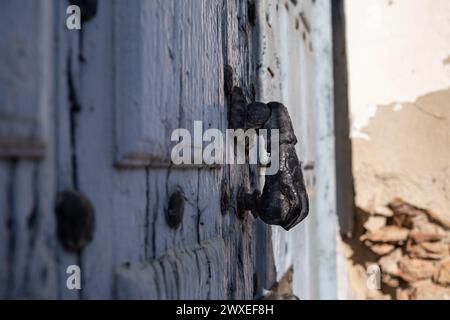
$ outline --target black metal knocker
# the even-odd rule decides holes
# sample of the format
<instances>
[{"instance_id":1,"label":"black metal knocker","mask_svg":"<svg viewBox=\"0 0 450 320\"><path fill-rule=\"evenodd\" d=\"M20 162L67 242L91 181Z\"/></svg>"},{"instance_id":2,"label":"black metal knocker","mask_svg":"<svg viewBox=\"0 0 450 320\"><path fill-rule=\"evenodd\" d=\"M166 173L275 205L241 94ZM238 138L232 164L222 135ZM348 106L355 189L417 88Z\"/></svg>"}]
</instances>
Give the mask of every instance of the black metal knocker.
<instances>
[{"instance_id":1,"label":"black metal knocker","mask_svg":"<svg viewBox=\"0 0 450 320\"><path fill-rule=\"evenodd\" d=\"M263 191L255 190L252 194L241 190L238 196L238 208L251 211L253 215L262 219L266 224L279 225L288 231L307 217L309 209L309 201L304 182L302 169L296 153L295 146L297 139L294 133L292 123L287 110L283 104L276 102L263 103L255 102L248 104L242 90L234 86L231 96L230 125L235 129L241 128L261 130L265 128L270 136L271 129L278 129L279 137L279 169L276 174L266 176ZM267 139L267 149L271 150L270 139Z\"/></svg>"}]
</instances>

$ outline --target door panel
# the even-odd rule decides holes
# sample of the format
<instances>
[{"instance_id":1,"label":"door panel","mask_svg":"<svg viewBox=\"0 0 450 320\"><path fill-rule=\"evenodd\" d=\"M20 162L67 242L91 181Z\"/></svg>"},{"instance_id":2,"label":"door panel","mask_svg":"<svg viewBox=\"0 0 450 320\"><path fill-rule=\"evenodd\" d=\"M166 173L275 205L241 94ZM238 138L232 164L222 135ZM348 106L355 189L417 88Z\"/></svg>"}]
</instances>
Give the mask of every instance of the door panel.
<instances>
[{"instance_id":1,"label":"door panel","mask_svg":"<svg viewBox=\"0 0 450 320\"><path fill-rule=\"evenodd\" d=\"M237 212L237 194L240 189L261 189L258 168L249 165L177 166L171 164L170 153L175 143L170 141L172 130L184 127L193 133L193 123L197 120L203 121L203 129L216 128L226 133L230 105L225 93L224 66L233 70L232 83L242 88L248 100L281 100L289 109L299 141L299 158L309 169L305 174L310 196L314 197L316 140L315 129L317 88L313 85L317 55L313 60L310 36L314 27L308 26L309 8L320 1L180 0L99 1L96 13L91 19L82 23L82 31L65 28L67 1L30 1L23 7L9 0L4 5L8 17L15 17L17 21L1 19L0 58L5 66L0 71L0 297L54 297L67 299L150 298L183 298L252 299L276 281L275 266L279 277L294 264L296 279L307 280L314 265L302 261L314 248L305 241L313 228L299 227L288 234L255 220L251 213L239 218ZM95 230L93 240L79 254L65 251L56 236L57 224L54 211L56 195L67 189L76 190L89 199L95 210ZM170 227L166 217L171 197L179 191L183 191L184 206L182 224L177 228ZM67 290L68 265L80 265L82 274L82 290ZM316 214L313 201L311 216Z\"/></svg>"},{"instance_id":2,"label":"door panel","mask_svg":"<svg viewBox=\"0 0 450 320\"><path fill-rule=\"evenodd\" d=\"M54 179L53 126L52 120L53 100L53 21L54 8L51 1L2 1L0 25L1 34L0 39L0 195L0 298L56 297L56 270L52 249L55 243L53 216Z\"/></svg>"},{"instance_id":3,"label":"door panel","mask_svg":"<svg viewBox=\"0 0 450 320\"><path fill-rule=\"evenodd\" d=\"M62 134L59 143L70 147L59 153L60 171L71 172L71 179L59 178L59 189L73 187L88 196L96 210L96 231L92 243L78 256L62 253L60 268L73 261L82 265L84 287L79 298L252 298L254 265L253 217L238 219L235 206L237 190L248 174L248 166L172 166L170 160L170 151L175 142L169 141L173 129L186 128L193 134L193 121L203 121L203 129L216 128L226 132L228 107L224 91L224 63L233 66L236 83L249 92L254 79L252 47L252 31L247 18L247 2L198 0L178 1L146 1L100 1L96 17L83 25L82 34L61 30L60 61L71 61L62 65L61 81L70 76L78 105L77 112L69 106L74 103L63 94L61 103L67 111L59 113L58 127ZM167 224L166 215L170 198L178 189L184 192L183 221L177 230ZM222 211L221 203L224 179L229 182L232 206Z\"/></svg>"},{"instance_id":4,"label":"door panel","mask_svg":"<svg viewBox=\"0 0 450 320\"><path fill-rule=\"evenodd\" d=\"M221 34L219 2L213 3L202 1L138 1L132 5L123 1L115 1L115 39L115 98L117 157L118 164L122 166L131 166L160 165L166 167L170 165L170 152L173 144L170 140L172 131L177 128L187 128L192 134L193 120L204 120L204 130L211 128L220 128L222 124L223 104L220 100L223 86L222 79Z\"/></svg>"},{"instance_id":5,"label":"door panel","mask_svg":"<svg viewBox=\"0 0 450 320\"><path fill-rule=\"evenodd\" d=\"M50 80L49 63L51 56L51 36L50 23L51 9L49 1L28 1L24 3L8 0L1 4L6 17L0 20L1 33L0 42L0 158L11 157L23 157L40 158L44 156L46 144L45 137L45 124L50 95ZM41 81L36 81L37 77Z\"/></svg>"}]
</instances>

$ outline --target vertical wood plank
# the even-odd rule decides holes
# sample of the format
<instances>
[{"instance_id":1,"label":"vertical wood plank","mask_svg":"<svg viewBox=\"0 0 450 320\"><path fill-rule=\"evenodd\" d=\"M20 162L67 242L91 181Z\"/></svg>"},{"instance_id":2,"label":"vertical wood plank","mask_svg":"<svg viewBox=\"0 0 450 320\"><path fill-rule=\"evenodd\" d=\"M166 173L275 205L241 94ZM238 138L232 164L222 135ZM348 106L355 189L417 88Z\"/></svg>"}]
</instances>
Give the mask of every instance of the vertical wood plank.
<instances>
[{"instance_id":1,"label":"vertical wood plank","mask_svg":"<svg viewBox=\"0 0 450 320\"><path fill-rule=\"evenodd\" d=\"M0 165L0 262L0 298L5 300L8 296L8 269L9 265L8 248L8 237L9 233L8 228L8 220L10 213L10 200L9 187L10 183L9 172L9 166L7 162L1 160Z\"/></svg>"},{"instance_id":2,"label":"vertical wood plank","mask_svg":"<svg viewBox=\"0 0 450 320\"><path fill-rule=\"evenodd\" d=\"M82 33L60 30L58 45L58 91L57 127L58 191L74 187L90 198L96 210L96 229L93 242L86 247L79 257L58 250L59 295L64 298L152 297L169 298L253 298L254 256L253 217L247 217L243 222L237 218L235 205L223 218L220 211L221 184L225 174L231 182L234 202L239 185L249 175L247 166L219 169L195 168L191 169L165 168L143 167L134 170L115 166L117 142L116 138L118 121L127 114L116 113L116 77L125 75L117 67L114 53L117 17L114 2L100 2L97 14L92 20L84 24ZM145 118L144 124L160 121L163 125L149 129L161 135L161 141L170 135L172 129L180 127L192 130L194 120L202 120L205 128L225 129L227 125L227 110L223 90L223 65L225 60L234 66L239 83L250 96L254 73L252 62L251 32L248 25L246 1L217 2L192 0L183 2L152 1L145 4L145 10L139 14L146 36L142 53L157 57L170 57L157 64L151 59L139 67L144 70L143 77L135 80L145 93L142 108L155 119ZM186 199L183 224L180 229L174 230L168 227L165 216L170 195L177 187L184 190ZM70 264L81 264L83 288L79 294L65 289L65 268ZM166 38L155 44L154 39L166 33ZM125 293L118 290L123 286L128 288ZM162 75L161 82L155 75Z\"/></svg>"},{"instance_id":3,"label":"vertical wood plank","mask_svg":"<svg viewBox=\"0 0 450 320\"><path fill-rule=\"evenodd\" d=\"M317 196L315 221L316 227L312 235L318 251L322 254L316 256L317 275L320 280L317 285L318 289L317 299L335 299L337 295L337 282L336 269L337 250L336 237L338 233L336 209L336 184L334 136L333 76L332 28L331 15L331 1L320 0L316 2L311 14L314 22L312 31L316 53L314 57L315 71L314 99L317 110L316 122L317 126L316 140L317 148L317 159L321 159L317 163Z\"/></svg>"},{"instance_id":4,"label":"vertical wood plank","mask_svg":"<svg viewBox=\"0 0 450 320\"><path fill-rule=\"evenodd\" d=\"M228 180L233 190L232 198L233 208L228 215L224 217L222 232L226 248L226 257L229 262L227 270L227 297L233 299L252 299L254 294L253 290L254 258L255 243L253 238L254 234L254 216L248 215L241 221L237 216L236 199L239 188L248 184L255 178L250 176L249 165L229 165ZM253 31L248 19L248 3L244 1L227 1L223 15L224 41L223 46L225 63L233 67L238 84L242 88L249 99L254 99L254 88L256 83L255 70L253 40Z\"/></svg>"},{"instance_id":5,"label":"vertical wood plank","mask_svg":"<svg viewBox=\"0 0 450 320\"><path fill-rule=\"evenodd\" d=\"M84 59L77 64L80 69L78 95L81 108L77 114L77 129L75 133L79 186L79 190L91 199L96 213L96 228L93 241L86 247L81 256L84 288L81 295L82 299L109 298L114 297L113 271L115 267L128 261L143 261L145 253L146 181L146 170L117 170L114 166L114 64L112 51L113 43L113 2L99 2L96 18L84 25L81 41L83 46L82 55Z\"/></svg>"},{"instance_id":6,"label":"vertical wood plank","mask_svg":"<svg viewBox=\"0 0 450 320\"><path fill-rule=\"evenodd\" d=\"M2 18L0 22L0 29L2 33L0 40L0 90L2 94L0 98L0 157L15 157L42 158L45 154L46 142L44 138L45 132L45 112L48 89L48 71L45 67L49 52L49 29L51 21L51 17L47 14L51 9L48 1L32 1L28 0L20 2L8 0L2 3Z\"/></svg>"},{"instance_id":7,"label":"vertical wood plank","mask_svg":"<svg viewBox=\"0 0 450 320\"><path fill-rule=\"evenodd\" d=\"M57 63L55 97L56 102L55 113L55 153L56 165L55 163L56 177L55 196L66 189L78 189L78 181L76 159L76 153L77 145L73 135L76 125L76 111L78 108L78 98L79 76L80 72L77 62L79 58L79 43L80 31L69 31L65 26L67 16L65 14L67 6L64 2L59 2L55 4L56 30L57 30L56 49L56 58ZM56 238L56 278L58 289L58 298L63 299L80 299L80 292L77 290L69 290L66 285L68 274L65 272L70 265L80 265L79 257L75 254L66 252Z\"/></svg>"},{"instance_id":8,"label":"vertical wood plank","mask_svg":"<svg viewBox=\"0 0 450 320\"><path fill-rule=\"evenodd\" d=\"M53 16L54 8L51 1L44 0L39 2L27 1L19 4L8 0L3 6L3 35L0 54L6 63L0 71L0 91L4 91L1 100L0 156L8 159L1 162L1 178L0 225L1 240L0 251L0 298L49 298L56 297L52 226L53 212L54 159L53 154L53 79L55 67L52 63L54 46Z\"/></svg>"},{"instance_id":9,"label":"vertical wood plank","mask_svg":"<svg viewBox=\"0 0 450 320\"><path fill-rule=\"evenodd\" d=\"M32 162L24 161L14 163L10 171L12 175L11 194L13 198L11 202L12 207L10 210L11 215L8 222L9 228L9 259L10 266L14 266L10 270L9 277L10 285L8 294L12 297L19 297L24 296L24 289L26 285L25 273L27 269L30 247L30 234L28 226L33 217L36 213L34 187L37 181L33 181L35 177L35 166Z\"/></svg>"}]
</instances>

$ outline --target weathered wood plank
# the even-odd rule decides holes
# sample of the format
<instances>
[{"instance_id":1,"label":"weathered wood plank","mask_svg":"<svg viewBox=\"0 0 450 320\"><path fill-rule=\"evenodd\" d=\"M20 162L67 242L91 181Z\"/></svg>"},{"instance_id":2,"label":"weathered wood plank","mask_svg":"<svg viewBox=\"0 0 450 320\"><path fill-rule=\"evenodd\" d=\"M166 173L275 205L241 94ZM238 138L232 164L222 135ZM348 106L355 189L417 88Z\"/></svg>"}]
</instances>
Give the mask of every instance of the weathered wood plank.
<instances>
[{"instance_id":1,"label":"weathered wood plank","mask_svg":"<svg viewBox=\"0 0 450 320\"><path fill-rule=\"evenodd\" d=\"M149 259L163 259L159 264L153 261L151 271L133 272L133 281L150 281L154 276L158 280L148 288L156 288L142 295L146 297L156 297L155 290L164 298L182 297L193 298L210 297L253 298L253 260L254 242L251 235L253 218L249 218L243 222L236 217L236 208L230 208L229 213L222 218L220 207L222 176L229 170L216 170L200 169L180 170L176 168L148 170L149 192L149 223L148 238L152 248L147 250ZM250 45L250 36L244 34L243 27L247 11L243 2L237 1L220 4L206 1L190 1L181 3L177 8L182 14L174 25L180 32L179 44L180 52L176 52L174 60L179 63L180 69L175 70L181 80L181 86L172 88L172 96L179 96L177 117L170 121L183 128L192 129L194 120L203 120L205 129L209 127L225 129L227 121L223 88L223 53L236 70L237 78L243 84L250 84L252 70L249 66L251 58ZM209 292L186 291L182 288L191 286L190 282L184 283L183 266L195 256L201 263L194 264L188 263L191 269L188 274L209 274L211 269L216 267L216 262L204 263L207 256L202 250L197 254L193 247L202 246L217 235L225 238L225 249L222 256L223 276L213 277L208 283L228 282L228 288L213 286ZM168 227L165 216L169 197L178 187L184 191L186 199L183 223L179 229L173 230ZM236 193L248 168L244 166L232 167L233 198L236 199ZM175 252L170 259L164 259L168 252ZM221 223L223 218L227 225L224 230ZM251 86L245 85L247 92ZM123 290L116 289L118 295Z\"/></svg>"},{"instance_id":2,"label":"weathered wood plank","mask_svg":"<svg viewBox=\"0 0 450 320\"><path fill-rule=\"evenodd\" d=\"M55 137L53 124L49 124L46 131L48 144L45 160L35 163L34 182L33 181L34 195L34 202L32 215L29 216L27 223L29 230L29 252L27 260L27 268L25 276L26 282L26 296L44 299L56 299L58 296L58 267L56 259L56 250L57 245L55 216L54 211L56 183L55 144L54 137ZM50 104L49 112L54 109L54 104ZM52 118L49 114L47 117Z\"/></svg>"},{"instance_id":3,"label":"weathered wood plank","mask_svg":"<svg viewBox=\"0 0 450 320\"><path fill-rule=\"evenodd\" d=\"M57 113L58 189L76 188L92 200L96 213L96 229L93 241L79 257L58 250L60 296L64 298L156 297L163 298L252 298L254 260L253 217L241 221L237 218L235 205L222 217L220 205L222 180L228 175L234 203L239 186L248 175L248 166L217 169L199 168L179 169L175 167L155 168L160 159L167 165L170 134L173 129L181 127L192 131L194 120L202 120L205 128L218 128L224 130L227 126L227 111L223 88L223 65L225 61L235 67L237 80L250 96L253 75L251 39L245 1L218 2L193 0L180 3L176 1L151 1L131 3L100 1L96 17L83 25L82 33L62 31L59 36L58 109ZM166 215L169 198L173 191L180 188L185 192L184 220L180 228L175 230L167 226ZM67 264L81 264L83 289L78 293L65 289ZM128 262L132 269L142 271L127 271ZM130 38L142 43L129 43ZM124 162L116 167L117 159ZM112 272L118 268L118 276Z\"/></svg>"},{"instance_id":4,"label":"weathered wood plank","mask_svg":"<svg viewBox=\"0 0 450 320\"><path fill-rule=\"evenodd\" d=\"M54 265L52 247L48 245L53 230L45 228L51 227L48 214L53 212L41 210L48 207L53 197L44 191L51 188L52 182L41 178L44 177L38 171L43 169L43 165L32 161L20 160L2 164L4 200L2 206L1 224L2 228L2 244L0 251L2 262L0 269L1 280L0 284L1 296L5 298L49 298L56 297ZM42 191L38 186L43 186ZM44 195L50 196L45 199Z\"/></svg>"},{"instance_id":5,"label":"weathered wood plank","mask_svg":"<svg viewBox=\"0 0 450 320\"><path fill-rule=\"evenodd\" d=\"M9 242L8 239L9 234L8 227L8 221L10 213L10 197L11 199L10 190L10 184L9 163L5 161L1 161L0 164L0 262L0 298L5 300L8 296L8 270L9 266L8 247Z\"/></svg>"},{"instance_id":6,"label":"weathered wood plank","mask_svg":"<svg viewBox=\"0 0 450 320\"><path fill-rule=\"evenodd\" d=\"M210 241L206 241L202 245L186 249L179 249L174 251L170 251L165 255L151 263L143 264L128 264L117 269L116 274L117 298L122 299L222 299L226 297L225 280L226 280L223 267L224 245L222 238L217 238Z\"/></svg>"},{"instance_id":7,"label":"weathered wood plank","mask_svg":"<svg viewBox=\"0 0 450 320\"><path fill-rule=\"evenodd\" d=\"M2 34L0 41L0 94L0 157L25 157L38 158L44 156L46 144L44 139L46 102L48 103L48 87L49 76L48 61L51 56L51 32L49 28L51 24L51 10L49 1L35 1L29 0L20 2L8 0L2 3L2 19L0 19L0 27Z\"/></svg>"},{"instance_id":8,"label":"weathered wood plank","mask_svg":"<svg viewBox=\"0 0 450 320\"><path fill-rule=\"evenodd\" d=\"M75 114L78 107L78 102L77 89L79 85L79 69L77 67L79 40L79 32L75 31L70 31L63 27L57 29L57 43L55 55L57 64L55 77L56 77L55 97L56 105L54 111L54 117L56 118L54 131L55 157L56 162L54 169L57 173L55 179L55 188L53 200L58 193L68 189L77 189L78 185L77 168L75 158L76 143L72 138L72 132L76 125L75 118ZM81 293L77 290L69 290L66 285L67 275L66 270L71 265L80 265L80 258L75 254L65 252L59 241L56 237L54 239L55 243L56 277L58 296L59 299L79 299ZM66 18L66 4L59 2L55 6L55 18L58 25L65 26ZM54 207L51 212L54 214Z\"/></svg>"},{"instance_id":9,"label":"weathered wood plank","mask_svg":"<svg viewBox=\"0 0 450 320\"><path fill-rule=\"evenodd\" d=\"M317 299L335 299L337 295L337 286L336 265L337 249L336 245L329 245L335 243L338 232L336 209L336 188L334 118L333 93L333 63L332 40L331 7L331 1L320 0L316 2L311 11L313 43L315 52L314 59L315 70L314 99L314 104L317 108L315 141L317 150L317 162L316 166L317 180L316 186L317 194L315 221L310 221L315 228L312 235L315 238L308 240L317 244L317 251L322 254L314 256L315 262L313 266L317 266L317 276L320 281L315 282L318 289Z\"/></svg>"},{"instance_id":10,"label":"weathered wood plank","mask_svg":"<svg viewBox=\"0 0 450 320\"><path fill-rule=\"evenodd\" d=\"M83 25L83 32L79 40L82 45L76 52L84 58L75 62L79 71L76 92L79 103L79 111L75 114L76 128L71 134L76 143L76 147L73 151L75 155L76 175L78 182L77 188L90 199L95 209L96 227L93 240L84 250L80 257L83 285L81 295L82 299L109 298L113 297L113 270L115 266L126 261L143 261L145 257L146 178L145 171L117 170L114 166L114 73L114 57L110 49L113 45L113 3L104 1L99 3L96 18Z\"/></svg>"},{"instance_id":11,"label":"weathered wood plank","mask_svg":"<svg viewBox=\"0 0 450 320\"><path fill-rule=\"evenodd\" d=\"M241 220L237 216L237 194L240 187L254 188L258 186L256 180L258 175L254 173L250 175L249 165L228 165L223 172L233 191L231 197L232 208L223 220L222 233L227 250L226 254L227 264L227 298L232 299L252 299L254 295L253 288L253 277L255 264L254 253L255 249L254 234L254 216L248 215ZM235 72L236 84L242 88L249 100L254 99L256 80L254 57L253 37L254 33L252 26L248 19L248 1L227 1L222 14L223 34L223 47L225 63L231 66Z\"/></svg>"},{"instance_id":12,"label":"weathered wood plank","mask_svg":"<svg viewBox=\"0 0 450 320\"><path fill-rule=\"evenodd\" d=\"M0 298L44 298L56 296L53 262L52 231L54 167L52 130L53 92L53 72L55 67L52 63L53 53L53 17L54 9L51 1L45 0L40 2L30 1L16 2L7 0L2 7L2 37L0 41L0 56L3 63L0 69L0 90L2 94L0 100L0 156L10 159L1 162L1 187L2 199L0 203ZM39 158L41 161L34 161L30 158Z\"/></svg>"},{"instance_id":13,"label":"weathered wood plank","mask_svg":"<svg viewBox=\"0 0 450 320\"><path fill-rule=\"evenodd\" d=\"M330 1L298 1L296 5L287 1L259 1L258 25L260 34L259 47L260 68L258 74L260 85L260 99L265 100L279 100L288 108L299 143L297 146L298 156L303 165L305 182L310 200L309 217L303 223L287 233L278 227L271 227L275 263L278 280L292 264L294 268L293 286L295 294L304 299L315 298L332 298L336 295L335 276L335 246L329 245L335 242L336 234L334 180L334 150L332 93L331 24Z\"/></svg>"},{"instance_id":14,"label":"weathered wood plank","mask_svg":"<svg viewBox=\"0 0 450 320\"><path fill-rule=\"evenodd\" d=\"M122 166L170 165L170 134L172 130L179 126L177 121L172 121L173 117L181 118L183 112L179 110L180 100L180 88L183 84L181 72L182 64L181 47L182 21L181 11L176 1L141 1L131 4L121 1L116 1L114 10L115 20L115 36L114 43L115 65L115 87L116 141L117 163Z\"/></svg>"},{"instance_id":15,"label":"weathered wood plank","mask_svg":"<svg viewBox=\"0 0 450 320\"><path fill-rule=\"evenodd\" d=\"M24 289L26 286L26 273L31 242L29 225L35 216L37 208L35 206L35 194L34 189L36 184L35 177L35 166L33 162L25 161L20 161L13 164L10 170L12 180L11 183L11 193L13 197L11 200L10 216L8 221L9 229L9 264L14 267L10 269L9 278L10 283L8 295L11 297L20 297L25 295Z\"/></svg>"},{"instance_id":16,"label":"weathered wood plank","mask_svg":"<svg viewBox=\"0 0 450 320\"><path fill-rule=\"evenodd\" d=\"M264 101L276 100L282 102L287 108L291 117L295 133L299 141L296 146L299 159L303 165L305 182L310 201L309 216L305 222L288 232L279 227L270 227L270 232L261 227L260 233L265 234L268 248L273 247L273 257L267 252L261 253L267 257L259 264L268 264L262 268L266 271L266 279L262 279L262 283L273 285L270 264L275 263L277 281L288 271L290 267L294 265L294 293L303 297L314 288L312 284L316 282L310 260L312 255L314 243L309 240L311 233L309 229L311 217L315 215L315 190L316 132L315 84L315 49L312 28L314 24L311 14L313 3L309 1L299 1L295 4L288 1L275 1L263 0L258 3L258 13L259 47L258 57L260 66L258 70L259 98Z\"/></svg>"}]
</instances>

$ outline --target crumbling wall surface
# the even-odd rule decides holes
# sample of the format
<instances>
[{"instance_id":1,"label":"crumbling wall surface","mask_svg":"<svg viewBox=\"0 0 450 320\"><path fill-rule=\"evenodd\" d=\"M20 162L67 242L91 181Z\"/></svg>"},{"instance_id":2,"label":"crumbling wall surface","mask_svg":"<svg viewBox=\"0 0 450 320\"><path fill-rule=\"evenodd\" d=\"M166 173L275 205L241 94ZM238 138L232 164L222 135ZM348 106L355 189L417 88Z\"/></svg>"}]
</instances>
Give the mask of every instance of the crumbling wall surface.
<instances>
[{"instance_id":1,"label":"crumbling wall surface","mask_svg":"<svg viewBox=\"0 0 450 320\"><path fill-rule=\"evenodd\" d=\"M450 226L450 2L438 0L433 2L416 0L364 1L349 0L347 4L347 32L349 59L350 109L352 124L352 155L356 210L355 225L352 238L344 239L349 263L349 276L354 298L393 299L450 299L450 260L449 256ZM372 290L367 286L368 268L373 263L381 268L381 290Z\"/></svg>"},{"instance_id":2,"label":"crumbling wall surface","mask_svg":"<svg viewBox=\"0 0 450 320\"><path fill-rule=\"evenodd\" d=\"M357 229L352 239L346 239L348 258L350 262L350 277L355 299L398 299L402 300L419 299L450 299L450 229L437 220L431 211L411 205L400 198L395 198L381 211L367 212L359 209L357 216ZM375 276L379 276L380 287L368 285L369 272L367 272L374 264L379 271Z\"/></svg>"},{"instance_id":3,"label":"crumbling wall surface","mask_svg":"<svg viewBox=\"0 0 450 320\"><path fill-rule=\"evenodd\" d=\"M370 140L360 139L353 139L353 168L356 193L356 205L369 212L385 210L385 206L395 197L400 197L420 207L429 209L432 215L444 225L450 228L450 88L419 97L416 101L408 103L394 103L390 105L379 107L376 116L370 119L369 126L362 131L370 136Z\"/></svg>"},{"instance_id":4,"label":"crumbling wall surface","mask_svg":"<svg viewBox=\"0 0 450 320\"><path fill-rule=\"evenodd\" d=\"M350 277L355 298L394 299L450 299L450 114L450 89L427 94L410 103L396 103L380 107L363 132L370 136L370 140L360 139L353 139L353 166L357 208L355 228L353 238L346 241L349 246ZM381 290L372 290L367 287L367 269L370 264L377 264L381 270Z\"/></svg>"}]
</instances>

